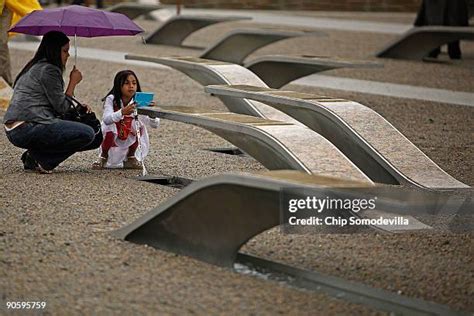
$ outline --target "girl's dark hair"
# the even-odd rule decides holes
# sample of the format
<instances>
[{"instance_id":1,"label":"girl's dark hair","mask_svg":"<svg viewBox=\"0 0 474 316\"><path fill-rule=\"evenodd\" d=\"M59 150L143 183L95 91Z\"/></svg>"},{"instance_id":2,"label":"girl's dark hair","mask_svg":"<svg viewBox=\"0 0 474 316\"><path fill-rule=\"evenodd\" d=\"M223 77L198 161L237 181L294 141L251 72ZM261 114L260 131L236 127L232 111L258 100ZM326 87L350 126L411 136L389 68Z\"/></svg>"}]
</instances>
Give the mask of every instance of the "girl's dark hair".
<instances>
[{"instance_id":1,"label":"girl's dark hair","mask_svg":"<svg viewBox=\"0 0 474 316\"><path fill-rule=\"evenodd\" d=\"M118 72L115 76L114 80L113 87L106 95L102 100L103 101L105 100L107 96L112 95L114 96L114 108L120 108L120 101L122 97L121 87L124 85L129 75L133 75L135 77L137 84L137 92L142 92L141 87L138 78L135 73L131 70L123 70Z\"/></svg>"},{"instance_id":2,"label":"girl's dark hair","mask_svg":"<svg viewBox=\"0 0 474 316\"><path fill-rule=\"evenodd\" d=\"M63 33L58 31L50 31L44 35L40 44L34 56L25 66L18 75L15 80L14 85L15 85L19 78L31 68L35 64L42 59L46 59L47 62L58 67L63 71L65 65L62 64L61 53L61 48L69 42L69 38Z\"/></svg>"}]
</instances>

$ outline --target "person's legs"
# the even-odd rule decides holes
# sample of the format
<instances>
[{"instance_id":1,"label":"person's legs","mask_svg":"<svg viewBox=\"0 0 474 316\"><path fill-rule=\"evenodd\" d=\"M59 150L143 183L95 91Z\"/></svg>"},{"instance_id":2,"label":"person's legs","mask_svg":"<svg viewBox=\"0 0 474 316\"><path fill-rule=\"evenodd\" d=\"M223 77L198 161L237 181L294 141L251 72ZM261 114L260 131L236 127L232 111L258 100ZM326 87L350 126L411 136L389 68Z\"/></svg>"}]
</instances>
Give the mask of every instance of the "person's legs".
<instances>
[{"instance_id":1,"label":"person's legs","mask_svg":"<svg viewBox=\"0 0 474 316\"><path fill-rule=\"evenodd\" d=\"M108 154L110 149L111 148L115 145L114 140L114 133L112 132L107 132L102 142L101 147L101 156L104 158L108 158Z\"/></svg>"},{"instance_id":2,"label":"person's legs","mask_svg":"<svg viewBox=\"0 0 474 316\"><path fill-rule=\"evenodd\" d=\"M136 150L138 147L138 140L136 141L130 146L128 150L127 157L134 157L135 155Z\"/></svg>"},{"instance_id":3,"label":"person's legs","mask_svg":"<svg viewBox=\"0 0 474 316\"><path fill-rule=\"evenodd\" d=\"M448 43L448 54L451 59L461 59L462 53L461 55L460 43L459 41L456 41Z\"/></svg>"},{"instance_id":4,"label":"person's legs","mask_svg":"<svg viewBox=\"0 0 474 316\"><path fill-rule=\"evenodd\" d=\"M142 165L141 164L135 157L135 153L138 147L138 140L137 140L129 147L127 155L127 159L128 160L124 161L123 166L125 169L142 169Z\"/></svg>"},{"instance_id":5,"label":"person's legs","mask_svg":"<svg viewBox=\"0 0 474 316\"><path fill-rule=\"evenodd\" d=\"M8 35L7 31L10 27L12 15L11 11L6 7L4 7L3 11L0 15L0 76L4 78L7 83L11 86L13 85L13 81L11 73L10 57L9 53L8 44Z\"/></svg>"},{"instance_id":6,"label":"person's legs","mask_svg":"<svg viewBox=\"0 0 474 316\"><path fill-rule=\"evenodd\" d=\"M94 138L92 142L79 150L77 151L86 151L96 149L100 147L103 141L103 135L101 130L99 130L99 132L94 135Z\"/></svg>"},{"instance_id":7,"label":"person's legs","mask_svg":"<svg viewBox=\"0 0 474 316\"><path fill-rule=\"evenodd\" d=\"M28 149L28 155L32 157L40 166L46 170L52 170L73 154L84 149L94 141L95 134L92 128L84 124L70 121L58 120L60 121L50 124L42 124L26 123L7 133L8 138L15 146Z\"/></svg>"}]
</instances>

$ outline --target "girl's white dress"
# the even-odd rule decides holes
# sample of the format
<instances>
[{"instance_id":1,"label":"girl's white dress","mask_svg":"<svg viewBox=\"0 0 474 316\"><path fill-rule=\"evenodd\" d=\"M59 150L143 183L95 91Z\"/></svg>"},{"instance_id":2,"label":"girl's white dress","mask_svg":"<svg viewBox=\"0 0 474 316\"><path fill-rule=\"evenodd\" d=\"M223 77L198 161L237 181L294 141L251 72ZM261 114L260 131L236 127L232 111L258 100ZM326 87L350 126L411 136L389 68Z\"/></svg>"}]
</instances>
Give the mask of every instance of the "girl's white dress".
<instances>
[{"instance_id":1,"label":"girl's white dress","mask_svg":"<svg viewBox=\"0 0 474 316\"><path fill-rule=\"evenodd\" d=\"M133 120L132 125L132 129L126 140L122 140L117 137L118 133L117 128L115 123L119 122L124 117L121 112L121 110L115 111L113 106L114 100L114 95L110 95L105 99L104 106L103 119L101 124L102 132L105 139L107 132L112 132L114 136L114 143L117 145L110 148L108 154L108 160L106 166L108 168L119 168L123 167L123 161L126 159L129 148L136 140L136 121ZM149 151L149 138L146 125L156 129L159 125L159 118L153 119L147 116L139 115L138 118L140 129L140 144L135 153L136 160L142 161L147 155ZM102 146L98 149L102 155ZM120 100L121 106L123 102ZM139 149L141 146L141 153Z\"/></svg>"}]
</instances>

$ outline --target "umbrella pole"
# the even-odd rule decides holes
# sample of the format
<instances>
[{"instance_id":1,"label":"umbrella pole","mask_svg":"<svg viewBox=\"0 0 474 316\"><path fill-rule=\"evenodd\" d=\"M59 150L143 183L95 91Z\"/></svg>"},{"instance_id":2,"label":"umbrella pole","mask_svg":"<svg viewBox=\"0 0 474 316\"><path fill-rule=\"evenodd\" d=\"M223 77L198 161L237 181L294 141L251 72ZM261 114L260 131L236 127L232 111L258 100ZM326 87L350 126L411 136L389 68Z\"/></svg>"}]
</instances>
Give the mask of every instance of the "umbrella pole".
<instances>
[{"instance_id":1,"label":"umbrella pole","mask_svg":"<svg viewBox=\"0 0 474 316\"><path fill-rule=\"evenodd\" d=\"M77 62L77 45L76 41L77 39L76 34L74 34L74 49L75 53L74 60L74 66L76 66Z\"/></svg>"}]
</instances>

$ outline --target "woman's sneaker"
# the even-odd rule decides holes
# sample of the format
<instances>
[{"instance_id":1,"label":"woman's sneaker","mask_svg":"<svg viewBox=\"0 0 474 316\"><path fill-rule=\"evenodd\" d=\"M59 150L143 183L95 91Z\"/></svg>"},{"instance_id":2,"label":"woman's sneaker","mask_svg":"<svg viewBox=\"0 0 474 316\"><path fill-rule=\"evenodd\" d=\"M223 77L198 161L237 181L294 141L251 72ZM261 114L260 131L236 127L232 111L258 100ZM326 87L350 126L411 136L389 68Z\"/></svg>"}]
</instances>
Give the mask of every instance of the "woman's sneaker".
<instances>
[{"instance_id":1,"label":"woman's sneaker","mask_svg":"<svg viewBox=\"0 0 474 316\"><path fill-rule=\"evenodd\" d=\"M52 170L49 170L45 169L38 163L36 170L40 173L43 174L52 174Z\"/></svg>"},{"instance_id":2,"label":"woman's sneaker","mask_svg":"<svg viewBox=\"0 0 474 316\"><path fill-rule=\"evenodd\" d=\"M21 159L23 163L24 169L24 170L29 171L36 171L43 174L51 174L53 170L47 170L44 168L32 157L31 156L28 151L26 151L22 154Z\"/></svg>"},{"instance_id":3,"label":"woman's sneaker","mask_svg":"<svg viewBox=\"0 0 474 316\"><path fill-rule=\"evenodd\" d=\"M36 171L38 164L31 156L28 151L26 151L22 154L21 159L22 163L23 161L24 170L31 171Z\"/></svg>"},{"instance_id":4,"label":"woman's sneaker","mask_svg":"<svg viewBox=\"0 0 474 316\"><path fill-rule=\"evenodd\" d=\"M142 169L142 164L134 157L128 157L126 161L123 162L123 168L126 169Z\"/></svg>"}]
</instances>

